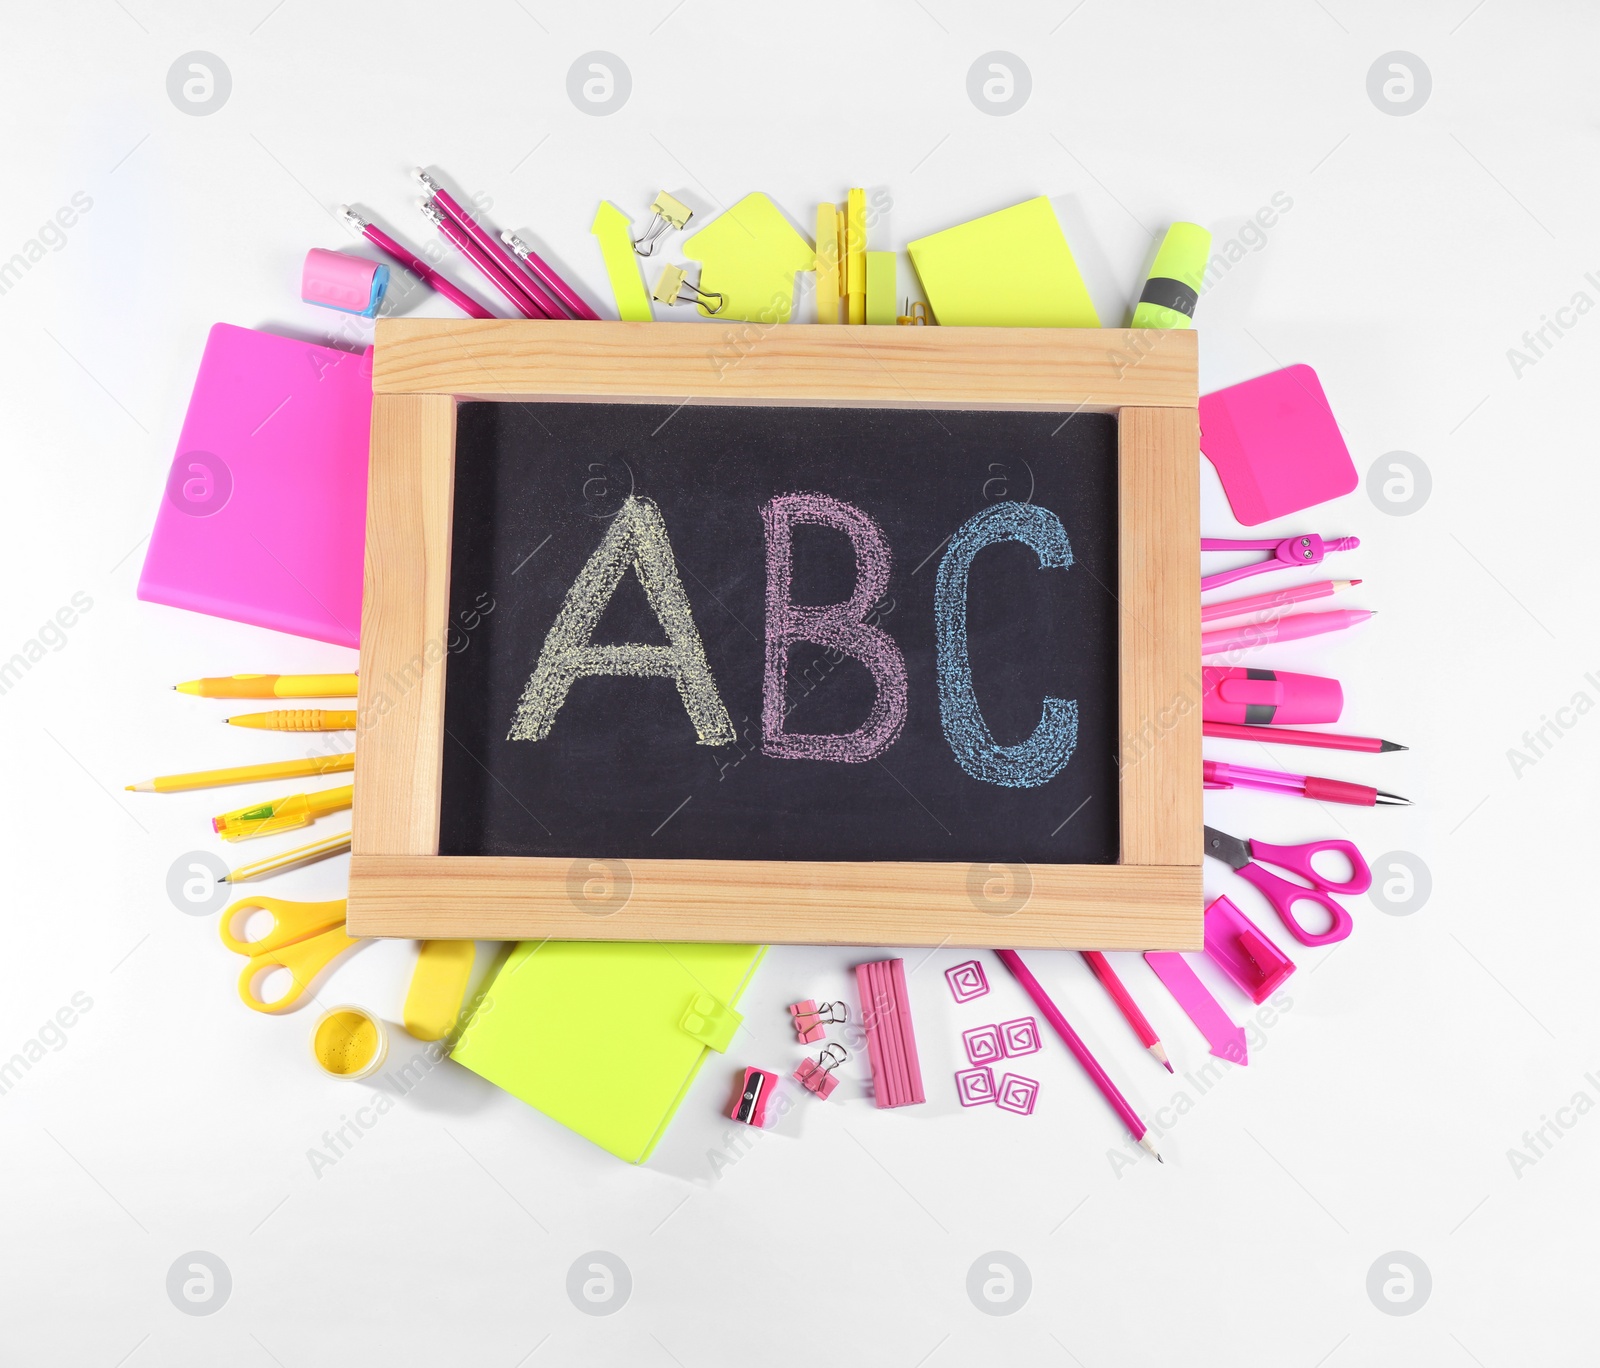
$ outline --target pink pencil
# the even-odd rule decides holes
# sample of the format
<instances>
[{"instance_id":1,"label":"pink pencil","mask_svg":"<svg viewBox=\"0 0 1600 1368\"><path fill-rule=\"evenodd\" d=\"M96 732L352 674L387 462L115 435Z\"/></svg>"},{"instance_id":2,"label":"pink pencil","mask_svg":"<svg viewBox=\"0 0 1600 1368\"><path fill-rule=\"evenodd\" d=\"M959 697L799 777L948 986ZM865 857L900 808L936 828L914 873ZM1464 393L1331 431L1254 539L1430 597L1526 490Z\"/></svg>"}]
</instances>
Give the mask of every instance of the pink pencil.
<instances>
[{"instance_id":1,"label":"pink pencil","mask_svg":"<svg viewBox=\"0 0 1600 1368\"><path fill-rule=\"evenodd\" d=\"M1351 609L1317 613L1302 613L1263 622L1201 633L1201 656L1250 649L1276 642L1287 642L1347 629L1365 622L1374 614L1368 610Z\"/></svg>"},{"instance_id":2,"label":"pink pencil","mask_svg":"<svg viewBox=\"0 0 1600 1368\"><path fill-rule=\"evenodd\" d=\"M1082 951L1081 955L1104 987L1142 1043L1170 1074L1174 1071L1163 1045L1150 1023L1102 953L1095 951Z\"/></svg>"},{"instance_id":3,"label":"pink pencil","mask_svg":"<svg viewBox=\"0 0 1600 1368\"><path fill-rule=\"evenodd\" d=\"M1324 581L1270 593L1263 593L1201 606L1201 623L1206 623L1262 613L1274 614L1282 608L1338 593L1364 582L1360 579Z\"/></svg>"},{"instance_id":4,"label":"pink pencil","mask_svg":"<svg viewBox=\"0 0 1600 1368\"><path fill-rule=\"evenodd\" d=\"M534 309L534 316L555 319L563 317L561 308L539 286L489 232L485 229L446 191L423 170L417 167L413 173L415 178L428 192L434 205L473 241L481 255L491 261Z\"/></svg>"},{"instance_id":5,"label":"pink pencil","mask_svg":"<svg viewBox=\"0 0 1600 1368\"><path fill-rule=\"evenodd\" d=\"M549 290L559 298L569 314L576 318L598 321L599 315L574 291L529 247L514 232L502 231L501 238L530 271L542 281Z\"/></svg>"},{"instance_id":6,"label":"pink pencil","mask_svg":"<svg viewBox=\"0 0 1600 1368\"><path fill-rule=\"evenodd\" d=\"M457 249L507 300L524 318L542 317L519 289L505 276L503 272L452 219L445 215L441 209L429 202L423 202L420 207L423 214Z\"/></svg>"},{"instance_id":7,"label":"pink pencil","mask_svg":"<svg viewBox=\"0 0 1600 1368\"><path fill-rule=\"evenodd\" d=\"M483 319L494 318L492 312L459 288L398 242L370 223L362 219L347 204L339 208L340 216L388 256L414 273L428 286L448 299L472 317Z\"/></svg>"},{"instance_id":8,"label":"pink pencil","mask_svg":"<svg viewBox=\"0 0 1600 1368\"><path fill-rule=\"evenodd\" d=\"M1105 1098L1126 1125L1136 1142L1162 1162L1159 1152L1146 1127L1105 1071L1085 1045L1014 950L996 949L995 953L1032 999L1037 1007L1064 1041Z\"/></svg>"}]
</instances>

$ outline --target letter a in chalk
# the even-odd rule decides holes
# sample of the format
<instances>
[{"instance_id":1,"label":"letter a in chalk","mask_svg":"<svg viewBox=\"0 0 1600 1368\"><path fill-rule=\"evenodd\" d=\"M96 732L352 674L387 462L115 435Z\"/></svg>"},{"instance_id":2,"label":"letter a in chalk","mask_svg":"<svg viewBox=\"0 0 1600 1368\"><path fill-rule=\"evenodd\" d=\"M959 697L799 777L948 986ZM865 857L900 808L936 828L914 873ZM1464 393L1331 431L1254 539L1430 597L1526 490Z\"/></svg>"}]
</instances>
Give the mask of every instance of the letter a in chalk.
<instances>
[{"instance_id":1,"label":"letter a in chalk","mask_svg":"<svg viewBox=\"0 0 1600 1368\"><path fill-rule=\"evenodd\" d=\"M763 509L767 556L766 637L763 700L763 751L771 757L861 763L875 758L897 740L907 718L907 677L903 653L885 630L865 620L888 586L892 557L886 537L869 516L853 506L825 495L798 493L774 497ZM832 649L861 662L872 675L877 692L867 719L855 731L844 734L804 734L785 730L788 648L797 641ZM792 603L792 528L798 524L831 527L848 535L857 561L856 588L847 602L822 607Z\"/></svg>"},{"instance_id":2,"label":"letter a in chalk","mask_svg":"<svg viewBox=\"0 0 1600 1368\"><path fill-rule=\"evenodd\" d=\"M974 689L967 639L967 596L970 568L979 551L1002 541L1018 541L1035 550L1042 568L1069 568L1073 559L1066 532L1055 514L1038 506L1009 502L996 504L973 516L954 535L939 566L935 600L935 620L941 721L946 740L962 769L974 778L1015 789L1047 784L1066 766L1075 748L1078 725L1077 702L1045 696L1041 719L1029 739L1011 747L998 744L984 721Z\"/></svg>"},{"instance_id":3,"label":"letter a in chalk","mask_svg":"<svg viewBox=\"0 0 1600 1368\"><path fill-rule=\"evenodd\" d=\"M631 495L614 517L604 539L575 579L545 640L506 739L539 741L548 735L574 681L587 676L667 677L673 680L702 745L724 745L736 741L736 732L713 679L678 572L664 521L654 501ZM645 644L593 645L592 634L624 574L631 566L666 634L668 645Z\"/></svg>"}]
</instances>

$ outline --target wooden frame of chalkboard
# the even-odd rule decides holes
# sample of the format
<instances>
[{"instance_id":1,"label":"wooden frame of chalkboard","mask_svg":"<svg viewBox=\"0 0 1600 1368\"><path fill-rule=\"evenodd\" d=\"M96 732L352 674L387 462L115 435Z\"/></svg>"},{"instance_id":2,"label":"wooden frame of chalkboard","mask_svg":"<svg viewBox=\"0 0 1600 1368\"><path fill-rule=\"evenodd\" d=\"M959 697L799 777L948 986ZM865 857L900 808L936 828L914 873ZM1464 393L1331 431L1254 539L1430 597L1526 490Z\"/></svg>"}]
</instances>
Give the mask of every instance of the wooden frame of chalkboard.
<instances>
[{"instance_id":1,"label":"wooden frame of chalkboard","mask_svg":"<svg viewBox=\"0 0 1600 1368\"><path fill-rule=\"evenodd\" d=\"M1202 946L1198 515L1197 337L1188 331L680 324L386 319L377 323L348 928L353 937L642 940L1193 950ZM584 860L496 855L440 856L457 402L480 400L1095 412L1117 416L1117 649L1119 857L1115 864L984 865L895 861L660 859ZM605 871L620 863L628 889L620 898Z\"/></svg>"}]
</instances>

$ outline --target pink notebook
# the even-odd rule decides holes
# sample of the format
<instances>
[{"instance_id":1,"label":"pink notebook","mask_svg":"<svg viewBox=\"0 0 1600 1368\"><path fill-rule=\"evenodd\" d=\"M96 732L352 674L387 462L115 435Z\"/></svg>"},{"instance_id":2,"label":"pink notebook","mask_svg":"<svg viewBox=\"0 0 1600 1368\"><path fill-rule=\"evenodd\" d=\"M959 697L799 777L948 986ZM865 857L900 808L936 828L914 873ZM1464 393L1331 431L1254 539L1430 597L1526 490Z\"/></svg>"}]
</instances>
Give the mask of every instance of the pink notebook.
<instances>
[{"instance_id":1,"label":"pink notebook","mask_svg":"<svg viewBox=\"0 0 1600 1368\"><path fill-rule=\"evenodd\" d=\"M140 579L137 597L350 647L359 645L366 489L371 402L371 352L361 355L220 323L210 331Z\"/></svg>"}]
</instances>

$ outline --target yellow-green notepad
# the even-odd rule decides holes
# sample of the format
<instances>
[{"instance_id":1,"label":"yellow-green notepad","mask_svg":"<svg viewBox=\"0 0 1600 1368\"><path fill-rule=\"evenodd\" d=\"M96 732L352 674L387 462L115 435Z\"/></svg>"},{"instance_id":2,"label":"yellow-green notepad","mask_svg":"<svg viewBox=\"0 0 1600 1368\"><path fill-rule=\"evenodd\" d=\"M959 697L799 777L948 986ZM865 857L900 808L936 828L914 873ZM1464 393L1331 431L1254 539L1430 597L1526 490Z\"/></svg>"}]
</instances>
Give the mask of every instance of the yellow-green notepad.
<instances>
[{"instance_id":1,"label":"yellow-green notepad","mask_svg":"<svg viewBox=\"0 0 1600 1368\"><path fill-rule=\"evenodd\" d=\"M907 248L938 324L948 326L1014 326L1099 327L1098 317L1059 223L1047 198L1040 197L911 242Z\"/></svg>"},{"instance_id":2,"label":"yellow-green notepad","mask_svg":"<svg viewBox=\"0 0 1600 1368\"><path fill-rule=\"evenodd\" d=\"M646 1161L675 1113L710 1048L725 1049L739 1018L732 1010L765 951L765 946L656 942L543 942L521 943L500 970L451 1055L458 1062L620 1158L636 1164Z\"/></svg>"}]
</instances>

